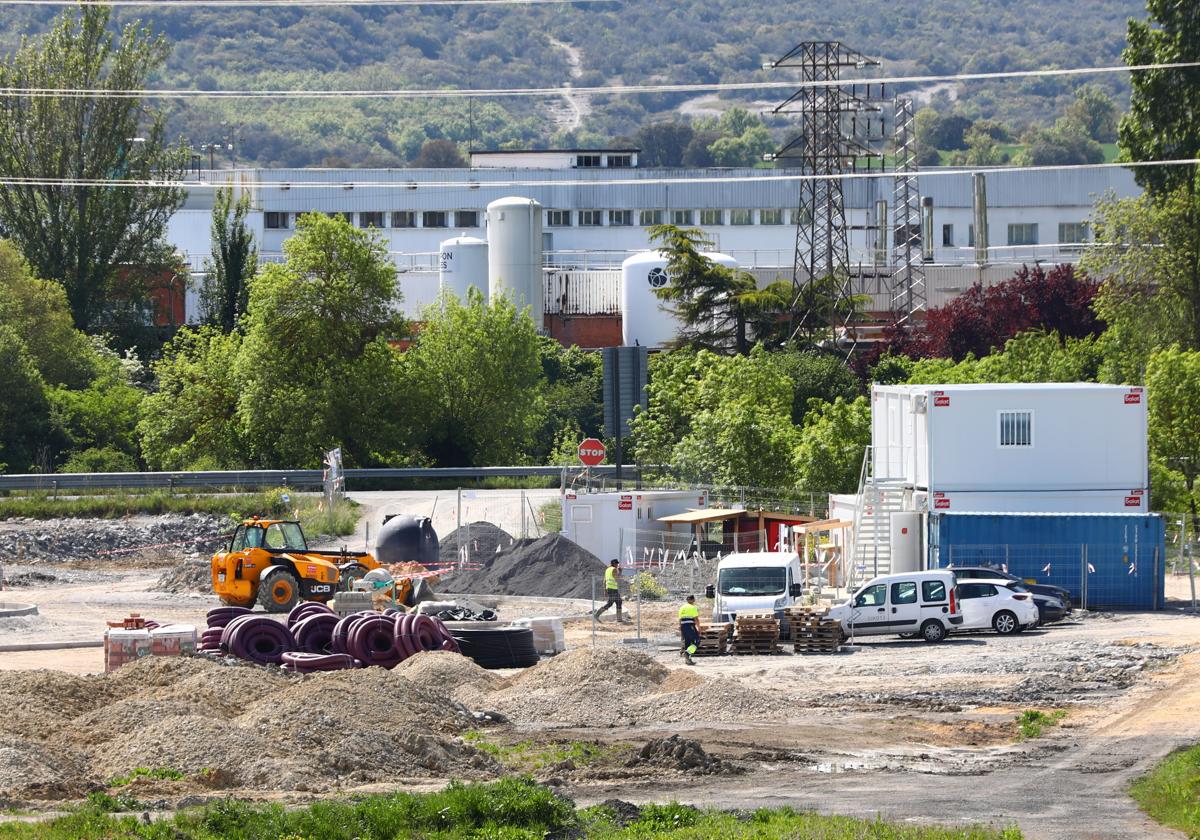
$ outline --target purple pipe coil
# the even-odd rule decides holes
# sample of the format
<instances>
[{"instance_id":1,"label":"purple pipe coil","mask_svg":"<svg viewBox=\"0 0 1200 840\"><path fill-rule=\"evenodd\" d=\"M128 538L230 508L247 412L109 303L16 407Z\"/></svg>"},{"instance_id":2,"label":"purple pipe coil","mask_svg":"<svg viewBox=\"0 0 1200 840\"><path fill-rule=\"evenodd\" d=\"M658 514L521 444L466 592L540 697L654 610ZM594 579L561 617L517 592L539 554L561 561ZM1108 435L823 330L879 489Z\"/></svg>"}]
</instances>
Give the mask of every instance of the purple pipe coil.
<instances>
[{"instance_id":1,"label":"purple pipe coil","mask_svg":"<svg viewBox=\"0 0 1200 840\"><path fill-rule=\"evenodd\" d=\"M409 634L409 628L414 615L407 613L403 613L396 616L394 620L394 643L396 652L402 661L416 652Z\"/></svg>"},{"instance_id":2,"label":"purple pipe coil","mask_svg":"<svg viewBox=\"0 0 1200 840\"><path fill-rule=\"evenodd\" d=\"M316 613L302 618L292 629L296 644L297 650L312 654L329 654L333 652L332 648L334 631L340 620L336 614L330 613L326 614Z\"/></svg>"},{"instance_id":3,"label":"purple pipe coil","mask_svg":"<svg viewBox=\"0 0 1200 840\"><path fill-rule=\"evenodd\" d=\"M365 618L378 615L372 611L354 613L341 618L334 629L330 650L334 653L350 653L347 646L349 634L354 626Z\"/></svg>"},{"instance_id":4,"label":"purple pipe coil","mask_svg":"<svg viewBox=\"0 0 1200 840\"><path fill-rule=\"evenodd\" d=\"M349 632L347 643L347 653L363 662L366 666L395 667L404 657L395 648L395 622L389 617L379 615L364 618L353 626Z\"/></svg>"},{"instance_id":5,"label":"purple pipe coil","mask_svg":"<svg viewBox=\"0 0 1200 840\"><path fill-rule=\"evenodd\" d=\"M207 614L207 625L211 628L222 628L226 626L235 618L242 616L251 614L252 610L242 607L231 607L228 606L211 609Z\"/></svg>"},{"instance_id":6,"label":"purple pipe coil","mask_svg":"<svg viewBox=\"0 0 1200 840\"><path fill-rule=\"evenodd\" d=\"M317 602L303 602L295 607L289 612L286 622L289 629L294 629L295 625L305 618L312 615L319 614L323 614L336 615L333 611L323 603Z\"/></svg>"},{"instance_id":7,"label":"purple pipe coil","mask_svg":"<svg viewBox=\"0 0 1200 840\"><path fill-rule=\"evenodd\" d=\"M311 673L321 671L345 670L361 667L362 663L345 654L318 654L295 651L283 653L283 669L296 673Z\"/></svg>"},{"instance_id":8,"label":"purple pipe coil","mask_svg":"<svg viewBox=\"0 0 1200 840\"><path fill-rule=\"evenodd\" d=\"M295 650L295 641L290 631L283 625L269 618L242 616L229 624L222 639L222 647L239 658L259 664L280 664L284 653Z\"/></svg>"}]
</instances>

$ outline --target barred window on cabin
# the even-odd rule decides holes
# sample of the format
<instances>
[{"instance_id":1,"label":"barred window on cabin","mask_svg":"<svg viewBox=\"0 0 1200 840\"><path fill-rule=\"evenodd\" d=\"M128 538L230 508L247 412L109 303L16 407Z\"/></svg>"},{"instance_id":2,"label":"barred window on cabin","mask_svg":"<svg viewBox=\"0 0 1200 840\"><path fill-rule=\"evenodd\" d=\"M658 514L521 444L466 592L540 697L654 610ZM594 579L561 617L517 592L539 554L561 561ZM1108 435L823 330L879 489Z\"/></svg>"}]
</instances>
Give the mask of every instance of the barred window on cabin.
<instances>
[{"instance_id":1,"label":"barred window on cabin","mask_svg":"<svg viewBox=\"0 0 1200 840\"><path fill-rule=\"evenodd\" d=\"M1004 448L1015 447L1032 447L1033 443L1032 427L1033 421L1033 412L1029 410L1008 410L999 412L999 445Z\"/></svg>"}]
</instances>

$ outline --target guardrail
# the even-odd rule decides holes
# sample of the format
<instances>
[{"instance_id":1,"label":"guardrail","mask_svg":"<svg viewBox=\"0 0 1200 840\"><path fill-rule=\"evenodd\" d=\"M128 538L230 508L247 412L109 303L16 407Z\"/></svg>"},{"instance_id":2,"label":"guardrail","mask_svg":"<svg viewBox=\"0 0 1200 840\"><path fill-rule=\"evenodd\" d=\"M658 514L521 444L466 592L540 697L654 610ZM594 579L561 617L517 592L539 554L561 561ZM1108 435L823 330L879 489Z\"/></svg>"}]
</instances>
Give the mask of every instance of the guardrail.
<instances>
[{"instance_id":1,"label":"guardrail","mask_svg":"<svg viewBox=\"0 0 1200 840\"><path fill-rule=\"evenodd\" d=\"M20 474L0 475L0 490L36 490L57 491L87 489L145 489L215 487L320 487L324 482L323 470L245 470L241 471L186 471L176 472ZM343 471L347 481L359 479L400 480L407 479L478 479L500 477L562 476L564 468L556 466L498 466L500 467L347 469ZM616 474L615 466L605 465L591 469L594 474L607 476ZM637 475L637 467L629 465L623 468L624 475L632 481Z\"/></svg>"}]
</instances>

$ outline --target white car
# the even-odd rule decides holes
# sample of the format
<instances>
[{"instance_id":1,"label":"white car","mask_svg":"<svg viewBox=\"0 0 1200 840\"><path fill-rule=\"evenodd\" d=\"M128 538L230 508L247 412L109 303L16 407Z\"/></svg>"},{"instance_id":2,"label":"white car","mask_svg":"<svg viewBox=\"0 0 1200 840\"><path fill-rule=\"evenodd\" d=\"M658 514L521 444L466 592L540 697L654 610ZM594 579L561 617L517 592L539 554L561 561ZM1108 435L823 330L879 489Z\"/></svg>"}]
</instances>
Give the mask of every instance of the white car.
<instances>
[{"instance_id":1,"label":"white car","mask_svg":"<svg viewBox=\"0 0 1200 840\"><path fill-rule=\"evenodd\" d=\"M1005 581L963 578L958 580L957 592L964 619L958 630L977 630L992 629L1003 635L1018 633L1037 624L1039 617L1037 605L1028 591L1018 591L1005 586Z\"/></svg>"},{"instance_id":2,"label":"white car","mask_svg":"<svg viewBox=\"0 0 1200 840\"><path fill-rule=\"evenodd\" d=\"M949 569L919 572L898 573L876 577L859 588L848 601L831 607L827 617L840 621L847 636L898 635L909 638L919 636L928 642L940 642L953 631L960 630L964 621L956 595L955 576Z\"/></svg>"}]
</instances>

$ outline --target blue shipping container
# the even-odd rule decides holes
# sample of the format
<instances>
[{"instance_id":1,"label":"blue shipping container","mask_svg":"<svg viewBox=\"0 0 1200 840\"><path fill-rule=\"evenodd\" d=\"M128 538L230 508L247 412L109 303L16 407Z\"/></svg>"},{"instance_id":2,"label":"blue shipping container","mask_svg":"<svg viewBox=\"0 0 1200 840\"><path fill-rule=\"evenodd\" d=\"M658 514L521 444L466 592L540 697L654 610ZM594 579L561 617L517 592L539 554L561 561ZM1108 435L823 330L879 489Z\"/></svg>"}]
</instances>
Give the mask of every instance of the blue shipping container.
<instances>
[{"instance_id":1,"label":"blue shipping container","mask_svg":"<svg viewBox=\"0 0 1200 840\"><path fill-rule=\"evenodd\" d=\"M1165 526L1159 515L1032 513L946 513L930 513L928 533L928 567L981 565L1004 566L1011 573L1036 582L1060 586L1070 591L1075 605L1091 609L1106 608L1152 610L1163 606L1165 578Z\"/></svg>"}]
</instances>

